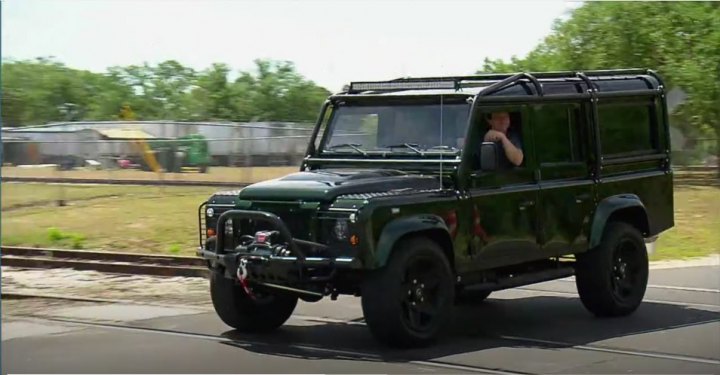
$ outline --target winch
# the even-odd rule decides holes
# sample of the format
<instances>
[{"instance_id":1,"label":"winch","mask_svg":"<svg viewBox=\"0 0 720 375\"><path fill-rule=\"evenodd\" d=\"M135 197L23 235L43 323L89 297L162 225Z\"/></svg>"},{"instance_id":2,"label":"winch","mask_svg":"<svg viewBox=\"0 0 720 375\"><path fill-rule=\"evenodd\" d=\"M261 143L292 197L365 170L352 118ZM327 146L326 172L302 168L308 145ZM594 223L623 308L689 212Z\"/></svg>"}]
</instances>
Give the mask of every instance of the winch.
<instances>
[{"instance_id":1,"label":"winch","mask_svg":"<svg viewBox=\"0 0 720 375\"><path fill-rule=\"evenodd\" d=\"M287 256L291 255L291 251L288 248L287 244L283 244L280 238L280 232L276 230L266 230L256 232L254 236L250 235L244 235L240 238L241 244L234 249L239 252L260 253L258 254L277 256Z\"/></svg>"}]
</instances>

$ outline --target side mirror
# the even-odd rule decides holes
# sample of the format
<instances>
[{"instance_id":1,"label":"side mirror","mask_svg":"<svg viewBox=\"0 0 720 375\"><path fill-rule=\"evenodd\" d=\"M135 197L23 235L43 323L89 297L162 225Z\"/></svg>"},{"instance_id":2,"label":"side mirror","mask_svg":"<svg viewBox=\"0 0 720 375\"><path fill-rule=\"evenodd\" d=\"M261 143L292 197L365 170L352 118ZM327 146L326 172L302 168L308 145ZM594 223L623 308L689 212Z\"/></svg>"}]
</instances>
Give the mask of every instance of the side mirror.
<instances>
[{"instance_id":1,"label":"side mirror","mask_svg":"<svg viewBox=\"0 0 720 375\"><path fill-rule=\"evenodd\" d=\"M483 171L492 171L496 170L498 166L497 151L497 145L492 142L483 142L481 146L480 153L480 169Z\"/></svg>"}]
</instances>

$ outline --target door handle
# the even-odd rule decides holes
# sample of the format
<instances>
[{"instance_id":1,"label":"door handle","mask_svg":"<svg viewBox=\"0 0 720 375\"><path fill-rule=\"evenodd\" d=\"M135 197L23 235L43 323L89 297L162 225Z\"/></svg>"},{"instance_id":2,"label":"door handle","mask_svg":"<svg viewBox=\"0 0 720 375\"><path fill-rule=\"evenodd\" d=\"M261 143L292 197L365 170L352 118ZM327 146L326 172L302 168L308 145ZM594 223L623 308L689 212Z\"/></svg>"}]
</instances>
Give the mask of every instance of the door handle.
<instances>
[{"instance_id":1,"label":"door handle","mask_svg":"<svg viewBox=\"0 0 720 375\"><path fill-rule=\"evenodd\" d=\"M527 200L529 201L524 201L519 204L519 210L523 211L527 208L535 205L535 201L531 200Z\"/></svg>"},{"instance_id":2,"label":"door handle","mask_svg":"<svg viewBox=\"0 0 720 375\"><path fill-rule=\"evenodd\" d=\"M575 202L578 204L580 204L587 200L591 197L589 193L585 193L575 197Z\"/></svg>"}]
</instances>

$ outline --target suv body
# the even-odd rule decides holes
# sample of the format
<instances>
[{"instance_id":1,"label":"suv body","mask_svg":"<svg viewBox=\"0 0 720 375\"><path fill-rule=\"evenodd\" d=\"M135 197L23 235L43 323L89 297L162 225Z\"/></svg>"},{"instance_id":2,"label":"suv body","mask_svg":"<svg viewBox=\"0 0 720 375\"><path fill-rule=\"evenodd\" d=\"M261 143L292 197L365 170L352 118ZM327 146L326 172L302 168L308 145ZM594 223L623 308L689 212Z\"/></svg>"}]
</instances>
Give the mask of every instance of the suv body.
<instances>
[{"instance_id":1,"label":"suv body","mask_svg":"<svg viewBox=\"0 0 720 375\"><path fill-rule=\"evenodd\" d=\"M216 193L199 207L200 254L212 269L211 292L215 308L222 321L242 331L271 330L281 325L290 317L298 299L313 301L345 294L360 296L367 325L378 340L391 345L407 346L431 343L449 319L453 303L483 299L495 291L574 275L583 305L597 316L629 315L642 302L647 282L648 262L645 244L673 225L673 189L665 92L661 77L649 70L631 69L611 71L492 74L461 77L409 78L383 82L353 82L345 92L330 96L323 106L299 171L284 177L254 184L240 190ZM514 137L524 153L520 166L499 162L504 157L503 144L483 141L488 125L488 113L508 112Z\"/></svg>"}]
</instances>

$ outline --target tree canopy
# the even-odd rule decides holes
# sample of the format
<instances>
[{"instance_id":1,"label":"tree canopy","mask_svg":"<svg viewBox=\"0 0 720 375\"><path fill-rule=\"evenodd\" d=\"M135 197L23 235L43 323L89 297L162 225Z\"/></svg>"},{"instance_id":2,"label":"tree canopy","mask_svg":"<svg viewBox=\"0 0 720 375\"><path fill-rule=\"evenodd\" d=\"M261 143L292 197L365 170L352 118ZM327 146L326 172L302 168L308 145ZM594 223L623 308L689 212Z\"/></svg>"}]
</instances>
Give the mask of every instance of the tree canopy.
<instances>
[{"instance_id":1,"label":"tree canopy","mask_svg":"<svg viewBox=\"0 0 720 375\"><path fill-rule=\"evenodd\" d=\"M486 59L482 68L484 72L569 70L615 69L636 67L653 69L663 76L669 89L678 88L687 93L687 99L673 112L672 123L687 135L693 137L713 137L720 140L720 2L589 2L571 12L569 19L556 21L550 34L524 58L513 57L509 61ZM720 146L716 145L716 152L720 153Z\"/></svg>"},{"instance_id":2,"label":"tree canopy","mask_svg":"<svg viewBox=\"0 0 720 375\"><path fill-rule=\"evenodd\" d=\"M2 126L17 126L41 124L56 121L101 120L127 120L226 121L314 121L321 105L330 92L299 74L291 62L255 60L255 72L237 72L237 79L231 80L232 69L226 64L216 63L203 71L197 71L171 59L153 66L148 64L109 68L104 74L74 69L52 59L39 58L34 60L4 61L2 65Z\"/></svg>"}]
</instances>

